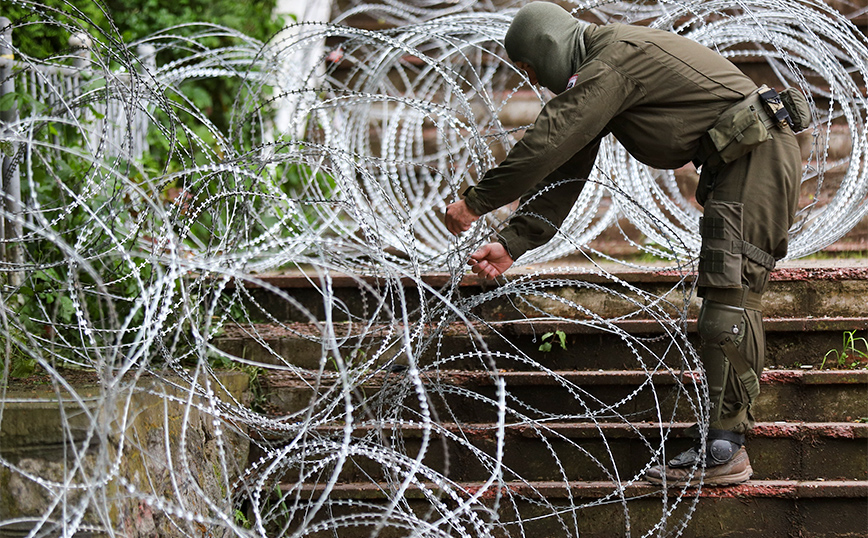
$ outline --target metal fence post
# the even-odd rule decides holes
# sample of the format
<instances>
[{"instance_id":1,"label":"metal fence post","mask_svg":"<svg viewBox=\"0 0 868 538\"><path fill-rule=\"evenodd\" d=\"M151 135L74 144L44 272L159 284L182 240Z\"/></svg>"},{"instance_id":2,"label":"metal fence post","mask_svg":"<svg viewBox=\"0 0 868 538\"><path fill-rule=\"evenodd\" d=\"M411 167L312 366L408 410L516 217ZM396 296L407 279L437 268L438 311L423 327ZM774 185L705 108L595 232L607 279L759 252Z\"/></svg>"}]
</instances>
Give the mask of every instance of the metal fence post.
<instances>
[{"instance_id":1,"label":"metal fence post","mask_svg":"<svg viewBox=\"0 0 868 538\"><path fill-rule=\"evenodd\" d=\"M4 150L2 162L2 176L6 215L3 232L5 239L3 254L4 261L20 268L23 262L21 239L23 235L23 220L19 171L17 161L18 143L11 142ZM14 64L11 23L8 18L0 17L0 28L3 32L0 36L0 97L14 93L15 85L13 76ZM0 111L0 121L3 137L9 142L14 139L12 130L18 122L18 111L17 104L13 102L7 110ZM10 284L16 287L21 284L21 273L14 269L10 273Z\"/></svg>"}]
</instances>

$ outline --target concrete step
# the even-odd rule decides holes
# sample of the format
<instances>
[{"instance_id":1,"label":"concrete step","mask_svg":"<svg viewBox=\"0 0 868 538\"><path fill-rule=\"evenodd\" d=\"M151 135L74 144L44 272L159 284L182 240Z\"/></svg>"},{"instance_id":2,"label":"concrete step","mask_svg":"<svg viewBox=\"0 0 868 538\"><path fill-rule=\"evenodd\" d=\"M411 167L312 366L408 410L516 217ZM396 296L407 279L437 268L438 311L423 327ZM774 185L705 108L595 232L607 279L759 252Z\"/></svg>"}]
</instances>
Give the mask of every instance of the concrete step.
<instances>
[{"instance_id":1,"label":"concrete step","mask_svg":"<svg viewBox=\"0 0 868 538\"><path fill-rule=\"evenodd\" d=\"M602 274L592 269L584 270L577 265L588 260L578 260L572 272L560 270L555 274L545 274L545 266L525 268L517 267L506 275L506 281L519 281L522 288L505 288L470 274L465 275L452 292L450 275L433 273L422 276L420 281L403 279L401 297L406 300L410 319L415 321L420 303L425 303L429 312L441 306L443 300L435 297L434 292L441 294L457 304L486 292L510 290L509 295L499 296L493 294L471 309L472 314L489 321L513 320L539 316L539 307L551 316L572 319L591 316L579 312L575 305L581 305L604 319L627 317L634 319L649 319L640 306L652 304L652 298L660 297L672 305L658 307L657 315L669 313L677 317L688 301L687 317L696 318L700 302L689 292L696 274L665 269L657 271L614 271L610 274ZM324 301L317 274L295 271L287 274L258 276L263 285L248 283L243 290L235 288L234 282L228 286L227 295L243 301L252 322L307 322L326 319L326 307L332 321L383 319L375 310L375 306L394 296L394 282L374 277L329 276L329 301ZM822 267L812 268L785 266L774 271L763 299L764 316L770 318L868 317L868 302L861 300L868 292L868 267ZM560 264L571 267L571 260L566 259ZM289 294L295 302L289 302L282 294ZM523 302L513 300L521 292ZM277 294L269 288L280 290Z\"/></svg>"},{"instance_id":2,"label":"concrete step","mask_svg":"<svg viewBox=\"0 0 868 538\"><path fill-rule=\"evenodd\" d=\"M694 420L695 412L688 406L697 399L694 384L697 376L692 373L669 372L611 371L593 372L562 371L546 372L498 371L496 377L504 382L509 395L508 408L522 415L506 417L508 422L523 420L550 420L552 416L573 416L575 421L620 422L626 417L635 422L672 417L672 420ZM868 419L868 370L841 371L771 370L761 375L761 393L754 408L757 419L769 421L846 422ZM429 404L438 413L464 423L489 423L497 420L495 376L486 372L442 371L421 372ZM280 416L303 412L315 399L315 375L298 375L287 372L265 372L261 377L265 408L272 414ZM367 401L355 401L356 405L377 405L381 390L389 398L398 399L411 411L417 409L414 393L408 391L401 374L371 374L352 379L353 386ZM341 392L334 374L321 377L316 400L328 402ZM322 397L331 391L332 398Z\"/></svg>"},{"instance_id":3,"label":"concrete step","mask_svg":"<svg viewBox=\"0 0 868 538\"><path fill-rule=\"evenodd\" d=\"M474 370L492 364L502 370L523 370L544 367L559 370L625 370L645 368L661 361L673 368L679 368L688 344L697 350L699 344L695 318L686 321L686 336L675 322L648 320L617 320L607 329L591 321L541 319L495 323L445 324L439 329L423 328L412 342L415 359L425 367L449 357L448 368ZM330 325L330 332L324 334L322 325L310 323L268 323L264 324L227 325L214 341L215 345L228 354L264 364L290 364L301 368L318 369L322 360L338 353L331 339L333 333L344 361L358 361L360 357L376 357L373 368L384 367L393 362L407 364L403 325L372 325L338 323ZM844 344L848 333L857 338L864 337L868 328L868 317L765 318L766 344L766 365L770 368L863 368L868 362L858 351L868 352L868 348L858 341L854 342L856 351ZM555 344L550 351L540 351L541 338L546 332L564 332L566 350Z\"/></svg>"},{"instance_id":4,"label":"concrete step","mask_svg":"<svg viewBox=\"0 0 868 538\"><path fill-rule=\"evenodd\" d=\"M695 416L679 386L692 395L697 375L680 371L681 352L671 349L673 322L628 314L644 291L678 301L683 276L670 273L619 273L619 283L603 276L576 272L562 279L570 285L543 289L549 295L525 293L526 311L507 298L489 300L471 310L481 321L420 327L411 315L406 324L358 322L369 319L374 300L393 292L378 279L333 278L329 291L337 298L331 303L301 275L268 279L268 283L287 292L317 319L325 319L325 305L352 322L316 324L260 288L246 288L261 305L266 322L227 326L216 342L222 349L249 360L286 366L283 373L271 367L261 376L263 405L293 431L303 412L329 413L340 421L345 397L333 363L337 352L347 364L349 397L359 413L354 416L353 447L391 450L445 475L465 497L479 492L490 507L497 496L483 485L492 472L497 446L495 377L504 382L509 394L502 460L503 492L494 535L586 536L657 535L681 531L683 536L864 536L868 527L868 423L868 370L829 370L841 366L830 350L841 350L844 331L868 331L868 306L864 302L868 273L863 269L783 269L776 271L765 299L769 369L762 374L762 392L754 410L760 422L747 439L755 478L745 485L668 494L640 479L647 462L662 460L691 445L685 429ZM383 494L405 475L390 476L360 448L341 468L325 502L331 518L348 517L348 526L330 525L329 536L354 537L371 534L359 514L368 513L367 522L378 520L388 507ZM415 393L400 365L407 332L424 381L429 408L438 416L430 425L434 434L422 455L423 435ZM401 507L423 516L433 506L416 483L400 497ZM293 498L317 498L333 469L325 467L292 492ZM471 276L462 279L453 301L497 289ZM558 329L566 333L566 350L539 351L541 334ZM572 302L614 320L607 331L563 305ZM284 447L289 438L276 433L256 439L251 461L260 461L262 447ZM419 303L438 304L429 292L407 280L401 293ZM326 441L346 433L341 423L315 429L306 433ZM365 425L370 416L389 416L385 409L399 409L400 425ZM696 304L689 306L685 327L688 343L696 344ZM433 290L445 290L447 275L430 275L423 282ZM299 480L288 464L281 472L285 492ZM378 536L403 536L400 527L387 526ZM531 320L541 309L552 317ZM455 502L444 492L445 508ZM292 504L301 513L309 503ZM365 404L379 412L366 415ZM662 520L669 528L653 530ZM339 401L336 412L326 406Z\"/></svg>"},{"instance_id":5,"label":"concrete step","mask_svg":"<svg viewBox=\"0 0 868 538\"><path fill-rule=\"evenodd\" d=\"M488 487L478 482L453 484L450 492L457 492L457 499L478 498L478 503L497 511L497 517L489 526L494 536L579 536L591 538L623 537L628 529L631 536L664 536L679 535L686 538L781 536L807 536L823 538L864 537L868 518L868 481L829 481L755 480L735 487L706 487L697 489L663 491L646 483L634 483L615 488L611 482L507 482ZM307 536L353 537L367 535L387 508L383 492L395 491L396 483L339 483L329 489L327 507L319 512L319 519L332 518L327 530ZM398 513L408 509L436 523L442 514L430 499L440 491L437 487L426 483L426 490L415 484L403 492L403 501L396 509ZM293 506L298 513L288 512L288 519L299 518L324 490L322 484L293 490L287 485L282 489L291 495L313 500ZM404 536L401 529L388 525L377 535L390 538ZM454 508L458 502L442 494L440 510ZM447 535L451 520L439 520L439 525ZM485 522L488 515L478 505L476 512Z\"/></svg>"},{"instance_id":6,"label":"concrete step","mask_svg":"<svg viewBox=\"0 0 868 538\"><path fill-rule=\"evenodd\" d=\"M502 434L502 476L505 481L565 481L569 480L641 482L649 462L665 461L693 445L694 441L687 433L690 424L638 422L629 424L541 422L508 425L500 432L495 424L432 424L428 427L408 421L372 426L358 425L352 432L359 446L379 447L386 452L399 445L405 457L417 459L428 468L455 481L486 481L494 472L499 439ZM804 423L762 422L748 436L746 444L756 480L868 480L868 423ZM343 464L338 476L341 482L379 481L388 479L383 464L363 455L353 454ZM317 433L338 443L345 432L341 425L318 428ZM268 443L280 447L280 436L273 436ZM326 472L331 475L334 467L327 467Z\"/></svg>"},{"instance_id":7,"label":"concrete step","mask_svg":"<svg viewBox=\"0 0 868 538\"><path fill-rule=\"evenodd\" d=\"M686 432L688 422L653 423L662 416L677 420L695 420L695 414L684 403L686 397L675 398L679 379L689 391L697 376L687 373L621 371L571 372L498 372L508 391L503 462L508 479L548 480L561 478L595 480L640 476L645 462L668 458L660 455L663 431L669 456L689 447L692 443ZM755 415L762 420L751 433L747 442L757 479L868 479L868 425L860 421L868 419L868 371L829 371L781 370L764 372ZM458 480L483 480L491 471L491 455L496 454L496 397L493 376L485 372L443 371L421 374L426 384L427 404L436 417L434 427L437 439L425 453L423 463ZM396 440L410 458L418 456L423 431L414 393L404 386L400 413L394 416L405 421L393 426L364 427L368 408L394 408L401 381L400 374L377 374L353 385L358 425L354 435L389 445L380 435ZM312 404L314 378L274 372L261 376L266 408L275 416L285 416L291 425L306 411L319 412L342 395L340 389ZM359 457L341 474L345 481L378 475L380 466ZM321 395L335 387L327 374L321 387ZM267 442L279 446L282 438L277 434ZM381 389L386 395L382 402L378 396Z\"/></svg>"}]
</instances>

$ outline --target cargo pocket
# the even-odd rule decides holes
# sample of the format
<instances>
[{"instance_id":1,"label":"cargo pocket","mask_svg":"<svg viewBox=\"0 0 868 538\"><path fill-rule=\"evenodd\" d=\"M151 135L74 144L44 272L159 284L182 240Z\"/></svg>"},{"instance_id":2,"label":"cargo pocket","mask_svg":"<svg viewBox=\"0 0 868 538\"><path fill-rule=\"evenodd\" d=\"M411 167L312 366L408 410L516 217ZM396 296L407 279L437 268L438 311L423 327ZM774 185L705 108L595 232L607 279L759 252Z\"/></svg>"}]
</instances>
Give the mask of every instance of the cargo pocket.
<instances>
[{"instance_id":1,"label":"cargo pocket","mask_svg":"<svg viewBox=\"0 0 868 538\"><path fill-rule=\"evenodd\" d=\"M753 106L736 106L724 112L708 133L723 163L729 163L752 151L758 145L772 138L766 127Z\"/></svg>"},{"instance_id":2,"label":"cargo pocket","mask_svg":"<svg viewBox=\"0 0 868 538\"><path fill-rule=\"evenodd\" d=\"M742 258L742 232L743 204L736 202L730 202L711 200L705 206L704 216L700 220L700 230L702 241L699 264L698 286L716 288L741 288Z\"/></svg>"}]
</instances>

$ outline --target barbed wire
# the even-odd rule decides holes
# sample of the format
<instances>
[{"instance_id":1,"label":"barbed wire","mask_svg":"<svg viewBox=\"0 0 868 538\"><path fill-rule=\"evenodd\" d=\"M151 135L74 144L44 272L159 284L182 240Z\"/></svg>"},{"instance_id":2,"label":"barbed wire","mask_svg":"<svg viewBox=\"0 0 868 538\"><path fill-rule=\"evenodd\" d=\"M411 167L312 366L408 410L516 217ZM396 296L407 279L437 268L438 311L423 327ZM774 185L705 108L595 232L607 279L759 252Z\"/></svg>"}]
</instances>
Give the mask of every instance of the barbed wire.
<instances>
[{"instance_id":1,"label":"barbed wire","mask_svg":"<svg viewBox=\"0 0 868 538\"><path fill-rule=\"evenodd\" d=\"M508 219L511 209L496 211L456 241L441 223L442 209L502 158L548 98L508 62L500 44L512 14L484 4L359 4L346 16L388 12L398 27L374 31L330 23L302 23L266 44L227 28L204 24L181 25L129 45L83 20L29 1L16 3L40 12L39 23L88 37L90 57L82 63L78 48L46 60L31 58L15 47L14 33L29 21L11 21L7 81L14 81L18 118L3 117L4 184L15 171L21 179L21 211L6 190L6 253L21 247L21 258L5 257L1 314L5 358L0 391L0 479L12 494L0 518L0 528L30 536L84 532L127 535L304 536L391 532L403 535L524 536L543 526L578 536L589 513L604 506L618 513L629 536L679 535L691 520L700 489L662 490L642 481L644 471L663 460L680 422L707 424L707 393L694 374L702 369L685 331L698 239L698 209L670 172L650 169L632 159L612 138L603 142L595 171L556 238L521 258L522 265L584 255L583 266L538 266L471 294L462 283L466 257ZM810 97L816 124L806 141L804 188L815 194L792 230L791 257L829 245L865 216L865 73L866 43L846 18L816 2L737 1L726 2L577 2L577 13L603 21L639 21L682 33L731 57L749 56L770 64L786 85L797 85ZM630 243L667 261L677 278L660 296L639 289L599 265L589 243L615 225ZM606 340L606 358L638 380L614 399L592 390L593 366L555 364L539 347L546 328L557 328L579 350L584 333ZM223 81L235 96L222 123L211 119L196 83ZM289 291L268 278L278 272L306 279L307 287ZM525 466L523 439L535 441L536 467ZM832 138L849 135L850 152L832 155ZM616 438L632 438L629 463L618 449ZM557 398L540 398L532 384L547 386ZM637 319L647 327L637 336L624 327ZM647 499L653 497L659 521L650 522ZM620 225L626 217L648 241ZM589 497L582 481L602 483ZM620 307L604 315L601 303Z\"/></svg>"}]
</instances>

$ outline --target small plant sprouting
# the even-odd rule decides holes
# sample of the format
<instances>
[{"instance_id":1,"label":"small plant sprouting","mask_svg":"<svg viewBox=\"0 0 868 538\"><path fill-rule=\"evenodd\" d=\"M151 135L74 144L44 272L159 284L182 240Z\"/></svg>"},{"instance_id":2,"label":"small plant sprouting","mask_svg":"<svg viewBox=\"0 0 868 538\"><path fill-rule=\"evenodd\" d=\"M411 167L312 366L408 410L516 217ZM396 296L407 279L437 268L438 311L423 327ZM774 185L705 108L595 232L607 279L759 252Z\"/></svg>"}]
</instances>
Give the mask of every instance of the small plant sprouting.
<instances>
[{"instance_id":1,"label":"small plant sprouting","mask_svg":"<svg viewBox=\"0 0 868 538\"><path fill-rule=\"evenodd\" d=\"M838 367L843 368L847 367L852 368L856 368L868 358L868 340L863 337L855 337L856 330L843 332L842 350L834 349L829 350L825 355L819 369L823 369L830 356L834 356ZM858 344L865 347L865 351L856 348Z\"/></svg>"},{"instance_id":2,"label":"small plant sprouting","mask_svg":"<svg viewBox=\"0 0 868 538\"><path fill-rule=\"evenodd\" d=\"M246 529L250 529L252 525L250 521L246 516L242 510L236 509L234 513L234 519L236 524Z\"/></svg>"},{"instance_id":3,"label":"small plant sprouting","mask_svg":"<svg viewBox=\"0 0 868 538\"><path fill-rule=\"evenodd\" d=\"M552 344L555 340L555 336L561 348L565 350L567 349L566 342L566 335L564 331L556 330L557 331L545 333L542 337L542 343L539 347L539 351L544 352L550 352L552 348Z\"/></svg>"}]
</instances>

